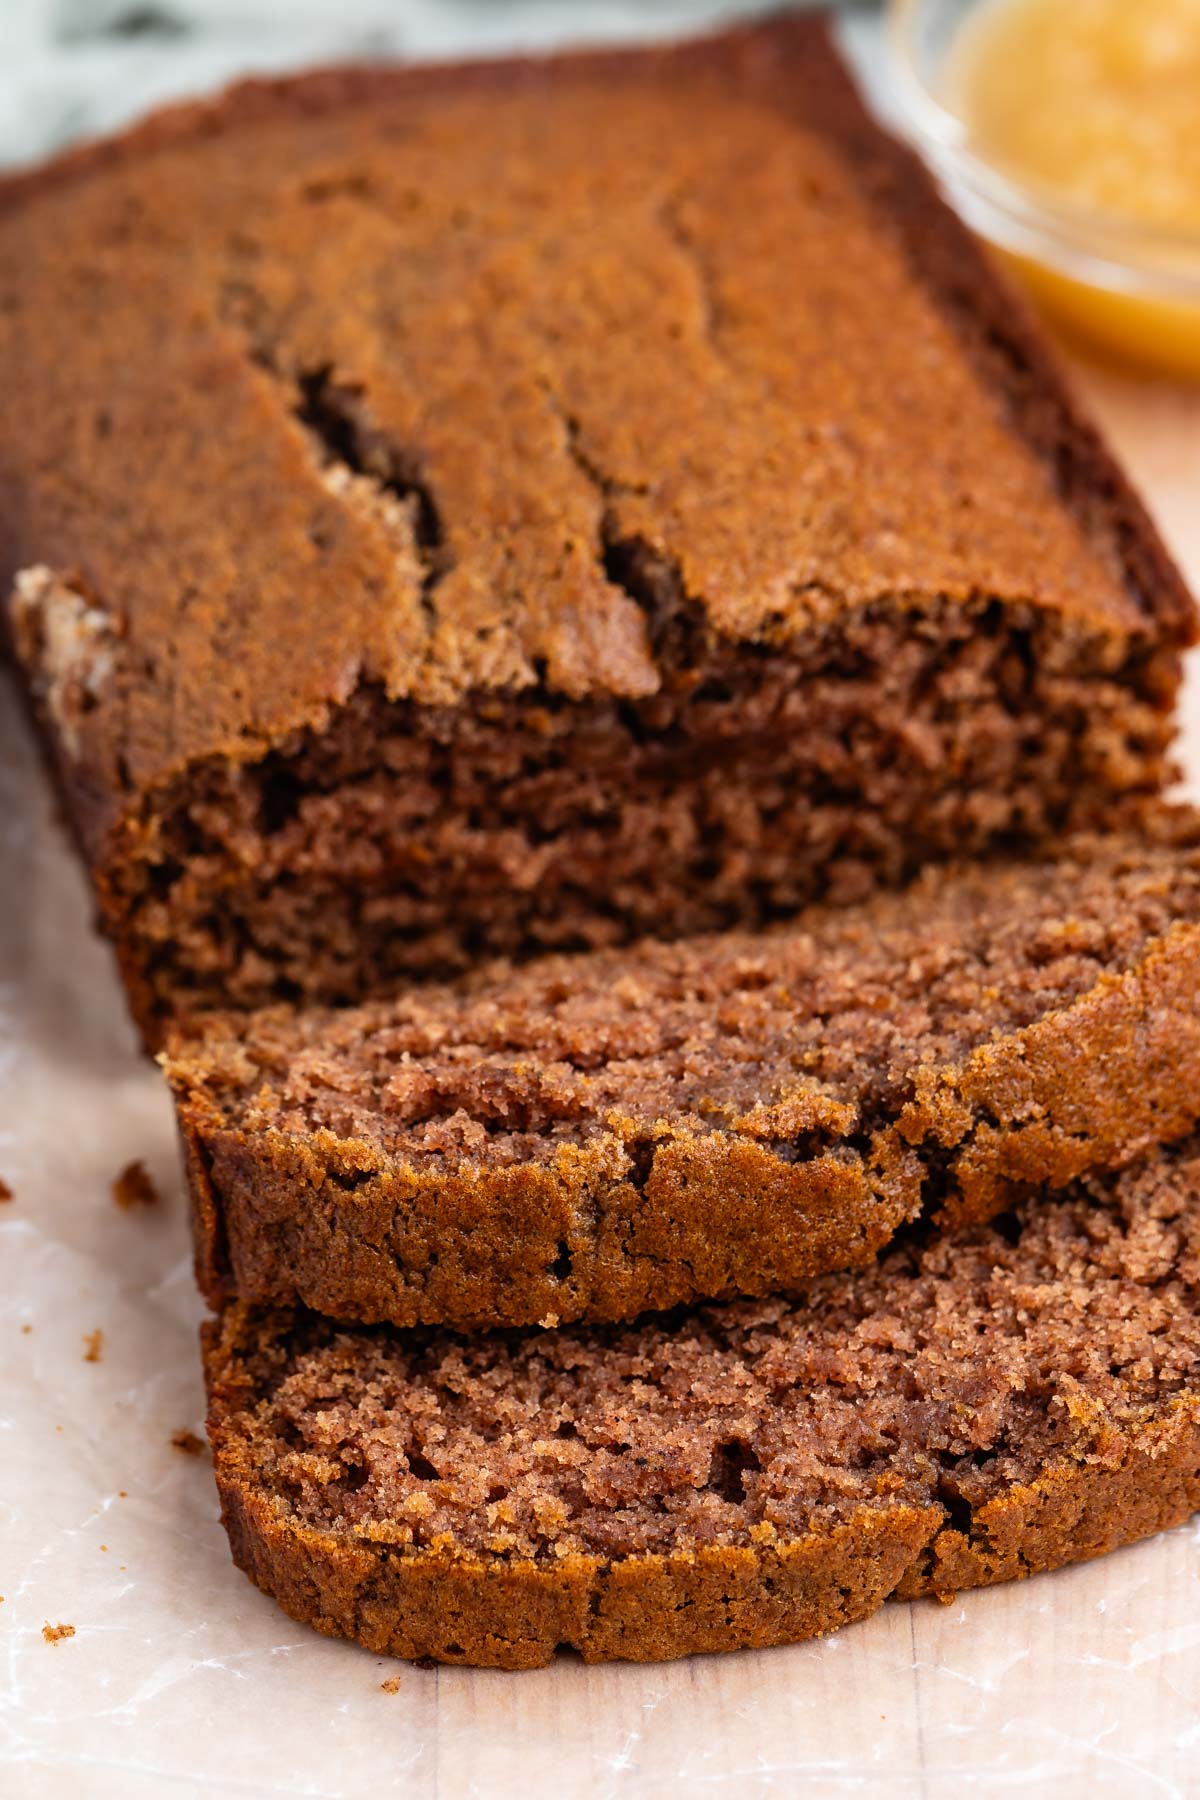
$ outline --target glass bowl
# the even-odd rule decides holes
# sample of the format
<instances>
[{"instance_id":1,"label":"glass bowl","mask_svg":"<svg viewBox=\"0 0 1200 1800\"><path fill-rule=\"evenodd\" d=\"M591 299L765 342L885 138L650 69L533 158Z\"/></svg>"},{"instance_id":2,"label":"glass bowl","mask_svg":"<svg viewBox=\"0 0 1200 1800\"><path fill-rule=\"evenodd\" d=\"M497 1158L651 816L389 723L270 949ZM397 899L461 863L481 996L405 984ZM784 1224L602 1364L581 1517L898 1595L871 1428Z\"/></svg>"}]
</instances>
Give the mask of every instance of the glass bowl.
<instances>
[{"instance_id":1,"label":"glass bowl","mask_svg":"<svg viewBox=\"0 0 1200 1800\"><path fill-rule=\"evenodd\" d=\"M984 153L955 105L949 74L960 31L992 0L889 0L889 36L903 124L961 215L1010 262L1042 308L1074 338L1124 361L1200 380L1200 234L1146 223L1135 218L1086 208L1048 187L1038 186Z\"/></svg>"}]
</instances>

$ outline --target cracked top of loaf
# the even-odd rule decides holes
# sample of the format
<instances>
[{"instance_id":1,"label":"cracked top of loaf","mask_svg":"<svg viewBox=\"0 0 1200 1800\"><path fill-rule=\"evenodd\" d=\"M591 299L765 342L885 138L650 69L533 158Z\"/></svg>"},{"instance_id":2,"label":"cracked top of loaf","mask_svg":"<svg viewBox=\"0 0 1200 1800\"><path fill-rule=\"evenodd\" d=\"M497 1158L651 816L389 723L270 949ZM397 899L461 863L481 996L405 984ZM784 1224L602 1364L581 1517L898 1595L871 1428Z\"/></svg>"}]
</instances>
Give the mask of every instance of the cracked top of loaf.
<instances>
[{"instance_id":1,"label":"cracked top of loaf","mask_svg":"<svg viewBox=\"0 0 1200 1800\"><path fill-rule=\"evenodd\" d=\"M176 110L0 189L0 571L26 664L71 640L41 690L59 711L60 747L100 794L135 795L201 757L256 757L372 680L394 698L451 706L468 693L541 687L551 696L646 696L679 678L656 636L651 575L667 572L718 634L771 646L866 605L991 598L1049 610L1118 639L1187 640L1191 606L1132 494L1063 393L1024 317L911 159L869 124L819 23L783 19L677 48L453 68L346 70L239 88L215 103Z\"/></svg>"}]
</instances>

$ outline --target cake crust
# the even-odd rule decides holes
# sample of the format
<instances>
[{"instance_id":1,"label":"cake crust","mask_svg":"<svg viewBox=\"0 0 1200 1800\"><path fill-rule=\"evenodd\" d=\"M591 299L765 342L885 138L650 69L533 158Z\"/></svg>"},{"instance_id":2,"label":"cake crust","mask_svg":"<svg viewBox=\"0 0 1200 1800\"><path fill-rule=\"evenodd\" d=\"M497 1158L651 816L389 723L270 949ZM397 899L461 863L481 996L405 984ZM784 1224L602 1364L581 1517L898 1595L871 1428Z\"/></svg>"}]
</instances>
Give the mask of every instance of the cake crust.
<instances>
[{"instance_id":1,"label":"cake crust","mask_svg":"<svg viewBox=\"0 0 1200 1800\"><path fill-rule=\"evenodd\" d=\"M207 1329L206 1348L215 1466L235 1561L294 1617L381 1653L510 1668L539 1666L565 1645L590 1660L645 1659L796 1641L862 1618L889 1598L944 1594L1080 1561L1181 1522L1200 1504L1200 1388L1195 1304L1197 1165L1195 1143L1137 1170L1019 1210L1003 1232L985 1228L887 1258L879 1269L819 1282L804 1300L738 1305L601 1335L554 1333L467 1345L342 1332L295 1314L261 1315L235 1307ZM510 1494L498 1507L475 1501L473 1482ZM603 1448L621 1436L619 1464Z\"/></svg>"},{"instance_id":2,"label":"cake crust","mask_svg":"<svg viewBox=\"0 0 1200 1800\"><path fill-rule=\"evenodd\" d=\"M608 1567L591 1558L566 1558L552 1569L525 1563L493 1568L449 1550L406 1559L372 1548L352 1548L328 1534L293 1526L253 1489L232 1452L223 1452L217 1475L224 1523L236 1565L290 1617L329 1636L352 1638L374 1654L515 1670L543 1667L561 1650L576 1650L586 1662L672 1660L688 1655L774 1647L829 1634L872 1615L889 1599L912 1600L1017 1580L1090 1559L1182 1524L1200 1507L1200 1404L1194 1400L1165 1429L1131 1445L1121 1469L1058 1471L995 1502L978 1521L978 1536L946 1527L944 1510L898 1508L799 1543L700 1550L676 1557L649 1556ZM216 1442L223 1444L220 1410L216 1411Z\"/></svg>"},{"instance_id":3,"label":"cake crust","mask_svg":"<svg viewBox=\"0 0 1200 1800\"><path fill-rule=\"evenodd\" d=\"M826 1271L865 1263L918 1214L947 1225L989 1218L1032 1189L1061 1188L1087 1170L1119 1166L1192 1129L1200 1083L1200 824L1183 809L1147 817L1144 834L1064 844L1056 857L928 872L912 889L849 908L814 909L788 928L501 967L360 1009L215 1018L173 1038L162 1060L174 1091L190 1177L199 1281L211 1303L302 1304L341 1320L467 1327L620 1319L698 1299L789 1290Z\"/></svg>"},{"instance_id":4,"label":"cake crust","mask_svg":"<svg viewBox=\"0 0 1200 1800\"><path fill-rule=\"evenodd\" d=\"M585 946L649 931L673 934L784 914L828 888L850 892L951 848L1090 822L1163 779L1180 650L1194 635L1193 607L1138 502L1071 400L1023 312L910 157L869 122L819 22L783 18L687 46L462 68L340 71L240 88L8 183L0 193L0 573L20 657L140 1022L152 1038L170 1011L306 994L337 1002L491 952ZM596 146L619 99L621 152L597 161ZM91 295L93 329L76 330L78 293ZM69 637L76 647L65 678L53 651Z\"/></svg>"}]
</instances>

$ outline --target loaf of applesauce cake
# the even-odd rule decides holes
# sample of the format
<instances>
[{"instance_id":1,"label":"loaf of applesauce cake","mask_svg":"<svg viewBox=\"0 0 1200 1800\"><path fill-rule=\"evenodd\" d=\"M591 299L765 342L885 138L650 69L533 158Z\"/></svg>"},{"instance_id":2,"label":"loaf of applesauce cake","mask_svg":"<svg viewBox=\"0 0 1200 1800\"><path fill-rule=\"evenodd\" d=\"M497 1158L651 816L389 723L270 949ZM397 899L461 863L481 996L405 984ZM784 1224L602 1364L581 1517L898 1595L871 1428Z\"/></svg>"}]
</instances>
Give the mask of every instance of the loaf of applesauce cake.
<instances>
[{"instance_id":1,"label":"loaf of applesauce cake","mask_svg":"<svg viewBox=\"0 0 1200 1800\"><path fill-rule=\"evenodd\" d=\"M170 1013L291 999L342 1003L494 956L765 923L821 896L850 899L931 859L1107 823L1117 806L1162 784L1181 649L1194 635L1193 609L1137 501L1065 391L1021 308L911 158L870 123L818 21L783 18L680 47L461 68L361 69L246 86L9 182L0 191L0 573L17 654L139 1019L152 1041Z\"/></svg>"}]
</instances>

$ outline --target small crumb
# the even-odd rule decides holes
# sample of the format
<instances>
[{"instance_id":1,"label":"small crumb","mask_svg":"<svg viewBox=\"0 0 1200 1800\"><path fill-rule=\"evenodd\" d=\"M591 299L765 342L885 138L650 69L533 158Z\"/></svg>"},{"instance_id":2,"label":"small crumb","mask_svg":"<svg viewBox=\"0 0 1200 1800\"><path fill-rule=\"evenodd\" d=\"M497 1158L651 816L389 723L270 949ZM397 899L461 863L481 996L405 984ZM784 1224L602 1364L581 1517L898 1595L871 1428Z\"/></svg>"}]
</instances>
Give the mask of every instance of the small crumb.
<instances>
[{"instance_id":1,"label":"small crumb","mask_svg":"<svg viewBox=\"0 0 1200 1800\"><path fill-rule=\"evenodd\" d=\"M553 1312L548 1312L545 1316L538 1320L538 1325L544 1329L555 1329L560 1323L559 1315Z\"/></svg>"},{"instance_id":2,"label":"small crumb","mask_svg":"<svg viewBox=\"0 0 1200 1800\"><path fill-rule=\"evenodd\" d=\"M13 1191L6 1181L0 1177L0 1203L4 1203L13 1201L14 1197Z\"/></svg>"},{"instance_id":3,"label":"small crumb","mask_svg":"<svg viewBox=\"0 0 1200 1800\"><path fill-rule=\"evenodd\" d=\"M189 1429L184 1428L173 1433L170 1440L173 1447L185 1454L191 1456L199 1456L205 1448L202 1439Z\"/></svg>"},{"instance_id":4,"label":"small crumb","mask_svg":"<svg viewBox=\"0 0 1200 1800\"><path fill-rule=\"evenodd\" d=\"M76 1630L74 1624L60 1623L53 1626L48 1622L43 1625L42 1634L45 1641L49 1644L55 1644L65 1639L74 1637Z\"/></svg>"},{"instance_id":5,"label":"small crumb","mask_svg":"<svg viewBox=\"0 0 1200 1800\"><path fill-rule=\"evenodd\" d=\"M390 1694L395 1694L400 1690L402 1683L402 1678L399 1676L394 1676L381 1683L381 1691Z\"/></svg>"},{"instance_id":6,"label":"small crumb","mask_svg":"<svg viewBox=\"0 0 1200 1800\"><path fill-rule=\"evenodd\" d=\"M118 1490L118 1497L123 1498L129 1497L126 1490Z\"/></svg>"},{"instance_id":7,"label":"small crumb","mask_svg":"<svg viewBox=\"0 0 1200 1800\"><path fill-rule=\"evenodd\" d=\"M85 1351L83 1361L90 1363L98 1363L102 1360L103 1346L103 1331L98 1328L84 1336Z\"/></svg>"},{"instance_id":8,"label":"small crumb","mask_svg":"<svg viewBox=\"0 0 1200 1800\"><path fill-rule=\"evenodd\" d=\"M113 1183L112 1196L116 1205L123 1210L158 1205L160 1195L142 1161L136 1160L128 1164Z\"/></svg>"},{"instance_id":9,"label":"small crumb","mask_svg":"<svg viewBox=\"0 0 1200 1800\"><path fill-rule=\"evenodd\" d=\"M932 1596L940 1606L951 1606L955 1604L957 1599L957 1593L949 1591L934 1591Z\"/></svg>"},{"instance_id":10,"label":"small crumb","mask_svg":"<svg viewBox=\"0 0 1200 1800\"><path fill-rule=\"evenodd\" d=\"M101 1552L107 1552L108 1548L107 1544L100 1544L99 1548Z\"/></svg>"},{"instance_id":11,"label":"small crumb","mask_svg":"<svg viewBox=\"0 0 1200 1800\"><path fill-rule=\"evenodd\" d=\"M21 1328L22 1334L24 1335L28 1335L32 1333L33 1327L31 1323L24 1323Z\"/></svg>"}]
</instances>

